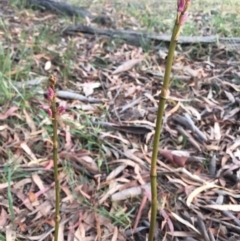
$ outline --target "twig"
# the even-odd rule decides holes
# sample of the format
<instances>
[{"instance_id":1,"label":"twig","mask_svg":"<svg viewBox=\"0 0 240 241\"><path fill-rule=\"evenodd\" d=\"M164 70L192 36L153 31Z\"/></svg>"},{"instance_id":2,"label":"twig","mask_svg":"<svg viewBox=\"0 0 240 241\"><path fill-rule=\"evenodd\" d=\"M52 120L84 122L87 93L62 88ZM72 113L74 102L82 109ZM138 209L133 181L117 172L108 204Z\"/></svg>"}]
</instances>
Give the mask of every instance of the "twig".
<instances>
[{"instance_id":1,"label":"twig","mask_svg":"<svg viewBox=\"0 0 240 241\"><path fill-rule=\"evenodd\" d=\"M149 42L149 40L153 42L156 46L157 49L160 43L167 42L168 44L171 40L171 35L161 34L161 35L154 33L146 33L138 31L128 30L102 29L84 25L82 24L77 24L75 25L71 25L63 30L63 34L70 35L76 34L76 33L80 32L84 34L101 35L111 38L121 39L130 43L134 45L139 45L145 42ZM182 36L178 38L178 44L186 44L205 45L207 44L220 45L218 44L227 46L229 43L229 41L238 44L240 43L240 38L236 37L218 37L216 34L211 36Z\"/></svg>"}]
</instances>

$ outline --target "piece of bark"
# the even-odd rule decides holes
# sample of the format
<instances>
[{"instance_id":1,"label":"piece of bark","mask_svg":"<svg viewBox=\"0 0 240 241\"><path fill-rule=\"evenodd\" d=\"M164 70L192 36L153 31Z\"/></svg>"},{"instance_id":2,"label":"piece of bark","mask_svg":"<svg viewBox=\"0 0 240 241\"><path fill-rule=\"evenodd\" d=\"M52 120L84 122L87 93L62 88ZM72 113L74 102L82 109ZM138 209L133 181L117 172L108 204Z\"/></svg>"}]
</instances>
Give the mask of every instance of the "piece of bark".
<instances>
[{"instance_id":1,"label":"piece of bark","mask_svg":"<svg viewBox=\"0 0 240 241\"><path fill-rule=\"evenodd\" d=\"M60 14L69 16L71 17L76 16L84 18L88 18L93 22L103 25L107 25L111 27L112 21L109 16L103 15L96 16L91 13L85 8L80 6L72 5L68 3L58 1L50 0L27 0L27 6L33 7L50 11Z\"/></svg>"},{"instance_id":2,"label":"piece of bark","mask_svg":"<svg viewBox=\"0 0 240 241\"><path fill-rule=\"evenodd\" d=\"M88 26L81 24L76 25L71 25L64 29L63 34L69 35L73 35L79 32L86 34L97 35L103 35L112 38L121 39L135 45L139 45L145 42L152 41L156 46L163 42L170 43L171 35L161 34L161 35L154 33L146 33L138 31L129 30L101 29ZM179 36L178 43L190 45L188 44L213 44L218 45L218 44L227 46L231 42L236 45L240 45L240 38L234 37L235 38L229 37L230 38L224 37L219 37L214 35L212 36Z\"/></svg>"}]
</instances>

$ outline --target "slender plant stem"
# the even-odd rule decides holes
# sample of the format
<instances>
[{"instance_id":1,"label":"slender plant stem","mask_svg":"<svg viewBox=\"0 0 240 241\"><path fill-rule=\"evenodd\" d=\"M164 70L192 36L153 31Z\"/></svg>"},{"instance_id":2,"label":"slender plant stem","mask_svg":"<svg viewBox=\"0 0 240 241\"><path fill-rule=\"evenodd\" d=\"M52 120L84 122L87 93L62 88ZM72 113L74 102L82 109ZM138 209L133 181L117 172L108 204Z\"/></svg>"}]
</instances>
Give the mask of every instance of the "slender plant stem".
<instances>
[{"instance_id":1,"label":"slender plant stem","mask_svg":"<svg viewBox=\"0 0 240 241\"><path fill-rule=\"evenodd\" d=\"M163 85L160 96L159 97L159 103L158 108L156 125L153 146L153 150L151 162L151 169L150 173L151 177L151 191L152 195L151 214L150 228L149 232L149 236L148 240L153 241L154 239L155 230L157 213L157 208L158 204L157 197L157 162L158 148L162 126L162 122L167 94L169 86L171 70L174 56L174 52L176 47L177 40L176 38L178 35L181 27L178 23L178 21L176 21L173 31L169 48L168 56L167 59Z\"/></svg>"},{"instance_id":2,"label":"slender plant stem","mask_svg":"<svg viewBox=\"0 0 240 241\"><path fill-rule=\"evenodd\" d=\"M51 101L52 120L53 132L53 151L54 171L55 191L55 226L54 241L58 241L59 226L60 220L60 188L58 172L58 141L57 128L58 124L57 117L58 119L58 114L56 106L56 101L55 94ZM54 81L50 85L50 86L53 90L55 92L55 86L56 80L52 77Z\"/></svg>"}]
</instances>

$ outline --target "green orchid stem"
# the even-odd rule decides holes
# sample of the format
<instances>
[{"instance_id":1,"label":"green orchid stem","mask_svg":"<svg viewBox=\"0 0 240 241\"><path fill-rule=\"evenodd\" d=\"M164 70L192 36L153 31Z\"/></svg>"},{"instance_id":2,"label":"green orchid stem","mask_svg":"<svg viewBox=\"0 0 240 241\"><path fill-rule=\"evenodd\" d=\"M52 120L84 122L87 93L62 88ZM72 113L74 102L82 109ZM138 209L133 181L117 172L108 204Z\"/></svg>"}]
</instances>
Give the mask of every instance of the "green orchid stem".
<instances>
[{"instance_id":1,"label":"green orchid stem","mask_svg":"<svg viewBox=\"0 0 240 241\"><path fill-rule=\"evenodd\" d=\"M177 20L176 21L172 35L167 59L163 85L159 99L159 103L158 108L156 125L153 145L153 149L151 163L151 169L150 173L151 179L151 192L152 196L151 209L151 215L149 235L148 241L154 241L157 212L157 208L158 204L157 197L157 162L158 148L160 140L160 136L162 127L162 122L164 111L165 104L167 96L170 80L170 76L174 57L174 53L176 46L177 42L177 38L179 34L181 27Z\"/></svg>"},{"instance_id":2,"label":"green orchid stem","mask_svg":"<svg viewBox=\"0 0 240 241\"><path fill-rule=\"evenodd\" d=\"M55 95L51 101L52 120L53 132L53 154L54 168L54 172L55 192L55 226L54 241L58 241L58 237L60 220L60 186L58 172L58 143L57 126L58 124L57 119L58 115L56 105L56 100ZM55 84L52 84L51 86L55 93Z\"/></svg>"}]
</instances>

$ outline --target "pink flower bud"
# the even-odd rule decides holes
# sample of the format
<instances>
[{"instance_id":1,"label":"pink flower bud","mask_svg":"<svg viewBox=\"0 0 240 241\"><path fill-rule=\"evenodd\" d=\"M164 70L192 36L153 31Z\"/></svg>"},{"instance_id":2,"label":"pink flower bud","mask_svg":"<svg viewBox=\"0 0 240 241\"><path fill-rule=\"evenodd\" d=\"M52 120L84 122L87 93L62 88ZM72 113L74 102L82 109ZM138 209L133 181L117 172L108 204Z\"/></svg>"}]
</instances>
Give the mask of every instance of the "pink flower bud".
<instances>
[{"instance_id":1,"label":"pink flower bud","mask_svg":"<svg viewBox=\"0 0 240 241\"><path fill-rule=\"evenodd\" d=\"M47 97L50 102L53 98L54 96L54 90L50 87L48 87L47 93Z\"/></svg>"},{"instance_id":2,"label":"pink flower bud","mask_svg":"<svg viewBox=\"0 0 240 241\"><path fill-rule=\"evenodd\" d=\"M185 12L188 8L190 4L191 0L178 0L177 7L177 11L180 13Z\"/></svg>"},{"instance_id":3,"label":"pink flower bud","mask_svg":"<svg viewBox=\"0 0 240 241\"><path fill-rule=\"evenodd\" d=\"M49 106L45 105L41 105L38 107L46 111L49 117L52 117L52 112Z\"/></svg>"},{"instance_id":4,"label":"pink flower bud","mask_svg":"<svg viewBox=\"0 0 240 241\"><path fill-rule=\"evenodd\" d=\"M52 116L52 110L49 108L47 111L48 116L51 118Z\"/></svg>"},{"instance_id":5,"label":"pink flower bud","mask_svg":"<svg viewBox=\"0 0 240 241\"><path fill-rule=\"evenodd\" d=\"M185 8L185 4L186 0L178 0L178 1L177 5L178 3L177 10L179 12L183 12Z\"/></svg>"},{"instance_id":6,"label":"pink flower bud","mask_svg":"<svg viewBox=\"0 0 240 241\"><path fill-rule=\"evenodd\" d=\"M180 25L183 25L185 22L188 16L188 13L186 12L181 16Z\"/></svg>"},{"instance_id":7,"label":"pink flower bud","mask_svg":"<svg viewBox=\"0 0 240 241\"><path fill-rule=\"evenodd\" d=\"M49 106L45 105L40 105L39 108L45 110L49 109Z\"/></svg>"},{"instance_id":8,"label":"pink flower bud","mask_svg":"<svg viewBox=\"0 0 240 241\"><path fill-rule=\"evenodd\" d=\"M58 109L58 113L61 114L68 108L65 106L59 106Z\"/></svg>"}]
</instances>

